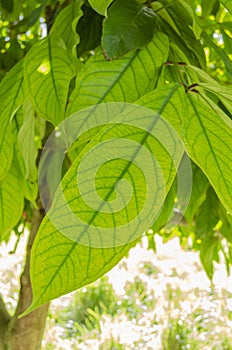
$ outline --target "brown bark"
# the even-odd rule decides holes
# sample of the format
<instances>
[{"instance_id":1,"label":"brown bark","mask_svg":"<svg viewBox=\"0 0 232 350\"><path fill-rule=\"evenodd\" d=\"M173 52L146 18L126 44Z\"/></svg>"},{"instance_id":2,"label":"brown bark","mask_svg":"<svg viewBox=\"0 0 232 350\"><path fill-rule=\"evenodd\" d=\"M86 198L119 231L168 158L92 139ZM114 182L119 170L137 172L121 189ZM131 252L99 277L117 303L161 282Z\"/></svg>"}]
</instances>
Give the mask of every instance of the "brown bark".
<instances>
[{"instance_id":1,"label":"brown bark","mask_svg":"<svg viewBox=\"0 0 232 350\"><path fill-rule=\"evenodd\" d=\"M0 350L4 350L4 336L7 329L7 325L9 324L10 319L10 315L9 315L3 300L1 296L0 297Z\"/></svg>"},{"instance_id":2,"label":"brown bark","mask_svg":"<svg viewBox=\"0 0 232 350\"><path fill-rule=\"evenodd\" d=\"M46 320L49 304L46 304L30 313L30 314L20 319L17 317L21 314L28 308L32 300L32 290L30 280L30 255L32 246L34 239L44 215L42 210L35 209L31 221L31 230L27 247L27 255L24 270L21 276L20 283L20 291L18 304L14 315L8 323L6 332L4 330L4 350L39 350L40 348Z\"/></svg>"}]
</instances>

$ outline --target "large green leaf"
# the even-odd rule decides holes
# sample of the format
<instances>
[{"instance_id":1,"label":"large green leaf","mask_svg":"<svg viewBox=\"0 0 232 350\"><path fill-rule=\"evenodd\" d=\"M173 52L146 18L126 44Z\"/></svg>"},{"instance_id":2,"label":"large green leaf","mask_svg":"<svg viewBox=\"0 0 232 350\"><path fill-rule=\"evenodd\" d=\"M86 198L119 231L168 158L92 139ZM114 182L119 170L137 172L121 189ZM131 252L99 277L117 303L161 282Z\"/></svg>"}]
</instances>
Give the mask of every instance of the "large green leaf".
<instances>
[{"instance_id":1,"label":"large green leaf","mask_svg":"<svg viewBox=\"0 0 232 350\"><path fill-rule=\"evenodd\" d=\"M168 57L169 45L168 38L163 33L156 33L152 42L146 47L140 51L135 51L120 59L110 62L106 62L100 51L86 63L76 81L76 86L70 97L70 104L67 113L68 116L83 108L104 102L134 102L147 92L153 88L157 77L157 68L161 67Z\"/></svg>"},{"instance_id":2,"label":"large green leaf","mask_svg":"<svg viewBox=\"0 0 232 350\"><path fill-rule=\"evenodd\" d=\"M33 300L30 311L49 300L78 288L98 278L119 261L130 247L129 243L138 238L150 226L162 207L162 203L174 180L176 171L183 154L182 142L176 137L173 128L161 118L160 114L165 116L172 112L173 118L179 119L178 110L175 106L176 99L179 95L180 85L173 85L156 92L153 106L158 108L154 112L138 106L106 105L83 112L66 120L65 131L69 127L77 138L76 131L81 134L101 121L102 127L92 138L76 159L62 181L62 185L56 193L51 209L41 225L32 250L31 275L33 290ZM92 189L92 177L93 176L97 198ZM132 192L128 191L125 181L130 183ZM78 187L76 180L77 168L78 178L82 176ZM103 201L99 207L97 201L98 195ZM117 186L117 196L115 196L115 187L121 180L122 184ZM84 161L84 155L93 157ZM104 162L105 156L110 158ZM97 164L97 172L93 164Z\"/></svg>"},{"instance_id":3,"label":"large green leaf","mask_svg":"<svg viewBox=\"0 0 232 350\"><path fill-rule=\"evenodd\" d=\"M72 51L75 55L75 50L76 46L79 42L80 38L76 31L76 27L79 20L83 13L81 9L82 3L83 5L83 0L74 0L70 5L66 7L60 12L55 21L53 25L50 33L53 33L60 37L65 43L67 47L68 51Z\"/></svg>"},{"instance_id":4,"label":"large green leaf","mask_svg":"<svg viewBox=\"0 0 232 350\"><path fill-rule=\"evenodd\" d=\"M11 164L12 157L13 153L13 148L11 134L11 129L10 122L12 117L15 113L22 103L22 96L23 68L23 61L20 61L4 78L1 82L0 87L0 102L1 100L0 109L0 120L1 124L0 135L0 180L4 177Z\"/></svg>"},{"instance_id":5,"label":"large green leaf","mask_svg":"<svg viewBox=\"0 0 232 350\"><path fill-rule=\"evenodd\" d=\"M103 275L115 266L127 253L134 244L129 244L122 247L103 249L94 248L75 244L70 240L55 230L54 226L50 223L44 223L41 227L41 231L46 224L46 231L51 233L48 235L39 236L33 246L32 254L33 254L31 270L33 289L33 302L26 314L47 301L68 293L94 281ZM36 263L36 259L44 265L39 267ZM42 251L40 248L42 245Z\"/></svg>"},{"instance_id":6,"label":"large green leaf","mask_svg":"<svg viewBox=\"0 0 232 350\"><path fill-rule=\"evenodd\" d=\"M34 110L32 104L30 100L26 100L24 104L24 119L23 124L19 131L18 136L18 146L20 150L22 156L24 160L26 171L26 179L31 181L35 181L37 177L37 168L36 166L37 150L35 142L35 123Z\"/></svg>"},{"instance_id":7,"label":"large green leaf","mask_svg":"<svg viewBox=\"0 0 232 350\"><path fill-rule=\"evenodd\" d=\"M124 0L116 0L109 9L108 16L103 25L103 31L102 44L107 58L111 59L120 57L124 55L128 52L135 49L141 48L148 44L152 39L156 22L156 15L153 10L140 4L135 0L126 1Z\"/></svg>"},{"instance_id":8,"label":"large green leaf","mask_svg":"<svg viewBox=\"0 0 232 350\"><path fill-rule=\"evenodd\" d=\"M25 77L27 93L31 98L37 112L46 119L56 125L57 124L64 119L65 110L67 101L70 82L75 73L73 67L72 60L69 55L62 39L54 34L47 37L38 43L30 50L25 59L25 63L24 67L25 71Z\"/></svg>"},{"instance_id":9,"label":"large green leaf","mask_svg":"<svg viewBox=\"0 0 232 350\"><path fill-rule=\"evenodd\" d=\"M104 16L107 16L107 9L109 6L113 1L114 0L89 0L90 5L100 14Z\"/></svg>"},{"instance_id":10,"label":"large green leaf","mask_svg":"<svg viewBox=\"0 0 232 350\"><path fill-rule=\"evenodd\" d=\"M22 215L24 199L23 192L23 187L20 179L19 172L17 168L13 162L8 172L6 177L0 183L0 226L0 240L3 240L5 236L16 224Z\"/></svg>"}]
</instances>

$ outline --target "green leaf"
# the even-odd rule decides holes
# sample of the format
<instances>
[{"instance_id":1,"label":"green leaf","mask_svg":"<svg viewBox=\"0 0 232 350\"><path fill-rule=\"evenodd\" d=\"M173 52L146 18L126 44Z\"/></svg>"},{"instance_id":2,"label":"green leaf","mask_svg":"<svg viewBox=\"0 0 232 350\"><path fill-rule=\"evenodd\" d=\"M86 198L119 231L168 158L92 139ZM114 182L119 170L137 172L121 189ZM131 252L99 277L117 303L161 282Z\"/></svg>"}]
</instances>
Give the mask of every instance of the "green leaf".
<instances>
[{"instance_id":1,"label":"green leaf","mask_svg":"<svg viewBox=\"0 0 232 350\"><path fill-rule=\"evenodd\" d=\"M228 214L223 206L219 203L219 212L220 218L222 225L219 229L219 231L223 236L224 237L231 243L232 243L232 216Z\"/></svg>"},{"instance_id":2,"label":"green leaf","mask_svg":"<svg viewBox=\"0 0 232 350\"><path fill-rule=\"evenodd\" d=\"M183 56L186 56L188 61L195 65L205 67L205 54L201 44L195 37L189 26L184 25L179 25L178 19L176 22L175 20L176 26L178 23L178 30L182 33L179 36L176 31L164 20L160 17L159 22L164 33L167 34L170 39L171 44L177 46L182 53ZM173 18L173 14L172 15Z\"/></svg>"},{"instance_id":3,"label":"green leaf","mask_svg":"<svg viewBox=\"0 0 232 350\"><path fill-rule=\"evenodd\" d=\"M85 52L88 51L93 50L101 44L102 28L103 16L100 15L90 8L89 6L83 5L82 7L83 15L79 21L76 30L80 37L80 42L77 46L77 55L80 56Z\"/></svg>"},{"instance_id":4,"label":"green leaf","mask_svg":"<svg viewBox=\"0 0 232 350\"><path fill-rule=\"evenodd\" d=\"M200 168L209 180L215 191L228 212L231 213L232 203L232 181L230 168L232 168L232 156L231 152L232 146L232 139L231 135L232 123L228 116L221 111L219 113L209 105L207 101L198 94L191 92L186 94L182 88L177 96L174 104L179 113L173 117L173 111L165 116L166 118L173 126L179 134L183 141L189 156ZM148 94L142 100L143 105L149 108L153 109L155 91Z\"/></svg>"},{"instance_id":5,"label":"green leaf","mask_svg":"<svg viewBox=\"0 0 232 350\"><path fill-rule=\"evenodd\" d=\"M198 208L199 208L206 198L206 194L209 183L206 177L199 168L194 163L193 166L193 183L191 197L185 215L184 215L188 222L191 224L194 217L197 213Z\"/></svg>"},{"instance_id":6,"label":"green leaf","mask_svg":"<svg viewBox=\"0 0 232 350\"><path fill-rule=\"evenodd\" d=\"M24 110L23 108L24 119L23 124L19 131L18 136L18 145L25 164L26 172L26 179L31 181L35 181L37 177L37 168L36 166L37 150L35 142L35 125L34 110L32 104L30 100L26 100L24 103Z\"/></svg>"},{"instance_id":7,"label":"green leaf","mask_svg":"<svg viewBox=\"0 0 232 350\"><path fill-rule=\"evenodd\" d=\"M4 180L0 181L0 211L1 215L0 220L0 240L3 240L6 234L16 225L22 214L24 201L22 184L20 180L19 172L13 162Z\"/></svg>"},{"instance_id":8,"label":"green leaf","mask_svg":"<svg viewBox=\"0 0 232 350\"><path fill-rule=\"evenodd\" d=\"M41 231L45 225L49 235L39 235L34 244L32 250L32 263L31 270L33 294L33 301L30 307L23 315L27 314L31 311L47 301L68 293L94 281L113 268L128 252L134 244L130 244L115 248L103 249L99 249L75 244L70 240L55 230L54 226L49 223L44 222L41 227ZM45 265L39 267L36 263L36 259Z\"/></svg>"},{"instance_id":9,"label":"green leaf","mask_svg":"<svg viewBox=\"0 0 232 350\"><path fill-rule=\"evenodd\" d=\"M32 203L32 204L36 209L37 205L36 200L38 196L38 186L37 182L31 182L27 180L24 179L23 184L24 194L24 198L28 200L28 201Z\"/></svg>"},{"instance_id":10,"label":"green leaf","mask_svg":"<svg viewBox=\"0 0 232 350\"><path fill-rule=\"evenodd\" d=\"M178 35L181 35L175 23L170 15L161 2L155 1L156 2L152 2L151 5L153 9L155 12L158 11L158 16L162 17L164 20L166 22L175 30Z\"/></svg>"},{"instance_id":11,"label":"green leaf","mask_svg":"<svg viewBox=\"0 0 232 350\"><path fill-rule=\"evenodd\" d=\"M11 125L4 121L1 126L0 133L0 140L1 144L0 153L0 164L1 162L0 171L0 180L3 179L7 172L11 164L13 154L12 137Z\"/></svg>"},{"instance_id":12,"label":"green leaf","mask_svg":"<svg viewBox=\"0 0 232 350\"><path fill-rule=\"evenodd\" d=\"M201 244L200 253L200 258L204 268L210 280L211 279L212 281L214 269L213 261L219 262L219 258L218 254L220 247L220 243L217 236L210 235L205 238Z\"/></svg>"},{"instance_id":13,"label":"green leaf","mask_svg":"<svg viewBox=\"0 0 232 350\"><path fill-rule=\"evenodd\" d=\"M134 102L147 92L153 89L157 76L157 70L167 59L169 48L168 38L163 33L156 33L152 42L146 47L140 51L133 52L124 57L114 61L105 61L100 51L95 55L86 63L76 80L76 86L70 97L70 103L67 112L68 116L83 108L93 105L105 102Z\"/></svg>"},{"instance_id":14,"label":"green leaf","mask_svg":"<svg viewBox=\"0 0 232 350\"><path fill-rule=\"evenodd\" d=\"M25 59L25 63L24 67L25 71L25 77L27 93L30 96L36 110L43 117L55 125L64 119L65 110L67 101L70 82L75 73L73 68L72 61L63 42L60 38L53 34L38 42L28 53Z\"/></svg>"},{"instance_id":15,"label":"green leaf","mask_svg":"<svg viewBox=\"0 0 232 350\"><path fill-rule=\"evenodd\" d=\"M182 225L187 223L184 217L185 211L188 205L190 198L191 194L192 176L192 165L187 155L184 154L180 163L177 173L176 177L168 194L164 202L162 210L158 218L152 227L152 230L156 232L162 230L161 233L166 232L172 232L177 225Z\"/></svg>"},{"instance_id":16,"label":"green leaf","mask_svg":"<svg viewBox=\"0 0 232 350\"><path fill-rule=\"evenodd\" d=\"M100 14L104 16L107 16L107 9L109 6L113 1L114 0L89 0L90 5L92 6L94 10L98 12Z\"/></svg>"},{"instance_id":17,"label":"green leaf","mask_svg":"<svg viewBox=\"0 0 232 350\"><path fill-rule=\"evenodd\" d=\"M156 15L153 10L140 4L135 0L126 1L124 0L116 0L109 9L108 16L103 25L103 32L102 43L105 53L107 59L112 59L120 57L124 55L128 52L135 49L141 48L148 44L152 39L154 33L156 22Z\"/></svg>"},{"instance_id":18,"label":"green leaf","mask_svg":"<svg viewBox=\"0 0 232 350\"><path fill-rule=\"evenodd\" d=\"M60 12L55 21L53 25L50 33L52 34L53 33L60 37L63 40L67 47L68 51L72 51L75 56L76 51L75 53L76 46L80 40L79 36L76 31L76 28L77 24L83 13L81 9L82 3L83 5L83 0L74 0L70 5L66 7Z\"/></svg>"},{"instance_id":19,"label":"green leaf","mask_svg":"<svg viewBox=\"0 0 232 350\"><path fill-rule=\"evenodd\" d=\"M11 164L13 152L13 147L12 143L10 122L15 113L22 103L22 99L23 67L23 61L21 61L2 79L0 86L0 118L1 122L0 137L0 180L3 179Z\"/></svg>"},{"instance_id":20,"label":"green leaf","mask_svg":"<svg viewBox=\"0 0 232 350\"><path fill-rule=\"evenodd\" d=\"M198 24L198 18L195 13L195 8L191 5L194 5L188 1L184 0L178 0L177 2L177 6L180 4L185 12L179 10L180 11L179 14L182 15L182 12L183 12L183 17L184 17L186 13L188 17L191 18L192 24L191 24L194 35L195 34L197 41L198 39L199 41L202 30L200 26ZM176 6L176 4L173 5Z\"/></svg>"},{"instance_id":21,"label":"green leaf","mask_svg":"<svg viewBox=\"0 0 232 350\"><path fill-rule=\"evenodd\" d=\"M118 104L109 104L80 113L65 121L65 131L71 127L72 132L76 135L76 130L81 133L90 128L91 120L98 126L101 118L102 127L101 131L94 135L88 144L76 159L62 180L62 185L57 191L51 207L39 230L32 250L31 275L33 290L33 302L28 312L49 300L78 288L98 278L117 263L130 248L129 242L137 239L147 229L159 210L166 195L170 188L183 155L183 147L181 142L177 141L172 130L159 115L172 113L175 119L178 115L178 110L172 106L178 94L179 85L172 85L156 93L155 101L157 108L156 113L141 107L132 105L125 108L124 103L121 111ZM93 209L96 205L94 194L91 189L90 178L95 175L95 191L105 202L97 209ZM124 187L119 187L115 198L115 185L123 180L129 182L133 190L130 197ZM85 171L82 167L84 156L91 154L91 150L96 151L100 147L98 157L93 152L93 157L85 163L90 170ZM105 154L101 148L106 147L107 153L114 151L108 162L102 162L101 156ZM83 176L85 189L80 189L76 180L77 168L79 176ZM121 142L119 148L110 143L112 139ZM126 224L128 232L124 235L119 234ZM148 203L150 209L141 212L146 218L139 216L141 210L147 207ZM160 167L156 168L153 163L153 156L157 161ZM96 173L92 162L100 165ZM76 219L80 219L79 224L72 225ZM152 135L157 131L159 136L156 138ZM159 169L162 169L162 177L160 178ZM91 203L86 202L86 195ZM140 168L140 160L144 166ZM87 116L88 122L83 123ZM86 240L88 244L82 245ZM69 207L72 212L70 217ZM155 184L158 179L159 185ZM134 219L137 224L133 225ZM94 234L90 237L92 230ZM109 247L114 244L113 248Z\"/></svg>"},{"instance_id":22,"label":"green leaf","mask_svg":"<svg viewBox=\"0 0 232 350\"><path fill-rule=\"evenodd\" d=\"M224 119L210 107L199 95L193 94L187 94L188 106L186 106L186 110L183 114L183 118L182 137L187 149L189 155L193 160L202 170L208 178L221 201L230 213L231 212L232 204L232 180L231 176L232 158L231 154L232 142L231 134L232 124L231 120L224 114Z\"/></svg>"},{"instance_id":23,"label":"green leaf","mask_svg":"<svg viewBox=\"0 0 232 350\"><path fill-rule=\"evenodd\" d=\"M152 227L151 228L155 233L159 232L168 222L172 217L175 202L177 186L176 181L172 184L171 188L168 193L163 205L162 211L161 211L159 216Z\"/></svg>"},{"instance_id":24,"label":"green leaf","mask_svg":"<svg viewBox=\"0 0 232 350\"><path fill-rule=\"evenodd\" d=\"M232 14L232 0L220 0L222 4L226 7L231 14Z\"/></svg>"},{"instance_id":25,"label":"green leaf","mask_svg":"<svg viewBox=\"0 0 232 350\"><path fill-rule=\"evenodd\" d=\"M197 79L201 82L198 83L198 91L203 90L209 91L211 93L216 96L219 100L227 109L231 114L232 112L232 97L231 99L232 90L230 87L224 86L221 85L208 74L204 71L200 69L197 67L190 65L189 65L185 67L188 71L192 71L197 74L197 78L195 78L195 81L198 81ZM203 93L204 98L215 111L220 114L223 119L224 115L219 108L215 105L214 101L210 99L204 94Z\"/></svg>"},{"instance_id":26,"label":"green leaf","mask_svg":"<svg viewBox=\"0 0 232 350\"><path fill-rule=\"evenodd\" d=\"M197 214L195 228L196 238L202 238L202 236L206 236L212 234L213 230L217 223L219 219L218 211L219 203L218 199L212 187L210 187L207 192L207 195L204 201L201 206L200 205L199 211Z\"/></svg>"},{"instance_id":27,"label":"green leaf","mask_svg":"<svg viewBox=\"0 0 232 350\"><path fill-rule=\"evenodd\" d=\"M13 160L15 168L17 168L18 172L18 180L20 181L23 195L25 199L26 199L34 205L34 207L37 207L36 201L38 194L38 186L37 177L34 182L30 180L26 179L26 169L25 162L20 152L18 143L17 141L14 145L14 151ZM18 136L18 134L17 133L16 136L16 140ZM36 175L37 173L37 168L36 170Z\"/></svg>"},{"instance_id":28,"label":"green leaf","mask_svg":"<svg viewBox=\"0 0 232 350\"><path fill-rule=\"evenodd\" d=\"M219 83L218 85L215 81L215 84L205 83L200 83L199 86L204 89L216 95L225 106L231 114L232 112L232 89L228 87L222 86Z\"/></svg>"},{"instance_id":29,"label":"green leaf","mask_svg":"<svg viewBox=\"0 0 232 350\"><path fill-rule=\"evenodd\" d=\"M189 71L192 71L196 73L200 80L201 81L209 83L213 85L220 86L215 79L214 79L205 71L195 66L191 65L187 65L185 68Z\"/></svg>"},{"instance_id":30,"label":"green leaf","mask_svg":"<svg viewBox=\"0 0 232 350\"><path fill-rule=\"evenodd\" d=\"M41 16L41 14L45 7L48 1L49 0L43 0L40 6L35 8L32 12L30 16L28 25L29 27L34 25L39 19Z\"/></svg>"},{"instance_id":31,"label":"green leaf","mask_svg":"<svg viewBox=\"0 0 232 350\"><path fill-rule=\"evenodd\" d=\"M227 53L228 54L232 54L232 47L231 36L227 31L227 33L222 29L221 28L221 32L223 36L224 48Z\"/></svg>"},{"instance_id":32,"label":"green leaf","mask_svg":"<svg viewBox=\"0 0 232 350\"><path fill-rule=\"evenodd\" d=\"M216 15L215 11L216 13L217 11L215 10L219 9L220 4L218 0L212 0L210 1L206 0L202 0L202 16L205 17L211 15Z\"/></svg>"}]
</instances>

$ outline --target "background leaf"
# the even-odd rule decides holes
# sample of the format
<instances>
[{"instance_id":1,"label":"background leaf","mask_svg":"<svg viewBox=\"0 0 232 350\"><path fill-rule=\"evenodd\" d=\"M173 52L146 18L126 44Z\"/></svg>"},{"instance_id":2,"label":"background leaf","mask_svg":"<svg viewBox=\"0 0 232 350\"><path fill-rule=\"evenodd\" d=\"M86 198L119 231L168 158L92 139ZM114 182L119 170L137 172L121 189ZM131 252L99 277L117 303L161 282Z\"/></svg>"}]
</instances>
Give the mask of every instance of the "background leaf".
<instances>
[{"instance_id":1,"label":"background leaf","mask_svg":"<svg viewBox=\"0 0 232 350\"><path fill-rule=\"evenodd\" d=\"M4 121L5 122L1 125L0 134L0 140L1 144L0 153L0 160L1 164L0 169L0 181L6 176L7 172L8 171L11 164L13 153L12 138L11 125Z\"/></svg>"},{"instance_id":2,"label":"background leaf","mask_svg":"<svg viewBox=\"0 0 232 350\"><path fill-rule=\"evenodd\" d=\"M32 12L30 16L28 25L29 27L34 25L39 19L41 15L41 14L45 7L48 2L48 0L43 0L40 6L35 8Z\"/></svg>"},{"instance_id":3,"label":"background leaf","mask_svg":"<svg viewBox=\"0 0 232 350\"><path fill-rule=\"evenodd\" d=\"M77 24L83 13L81 9L83 2L82 0L76 0L62 10L57 17L54 23L50 32L51 34L53 33L57 36L58 36L63 40L66 45L69 52L72 51L75 56L76 52L75 49L77 44L78 44L80 39L78 33L77 35L76 28Z\"/></svg>"},{"instance_id":4,"label":"background leaf","mask_svg":"<svg viewBox=\"0 0 232 350\"><path fill-rule=\"evenodd\" d=\"M107 9L109 6L113 1L114 0L89 0L90 5L96 10L94 11L96 11L100 14L104 16L107 16Z\"/></svg>"},{"instance_id":5,"label":"background leaf","mask_svg":"<svg viewBox=\"0 0 232 350\"><path fill-rule=\"evenodd\" d=\"M213 230L217 223L219 219L218 211L219 203L218 199L212 187L210 187L207 192L207 195L204 201L200 207L199 210L196 220L195 229L196 238L198 239L198 238L202 239L205 234L205 236L209 235L212 235L214 231Z\"/></svg>"},{"instance_id":6,"label":"background leaf","mask_svg":"<svg viewBox=\"0 0 232 350\"><path fill-rule=\"evenodd\" d=\"M74 75L73 63L66 49L62 39L53 34L40 41L30 50L25 59L25 75L27 94L30 96L36 110L43 117L55 125L64 119L65 110L68 96L69 85L71 80Z\"/></svg>"},{"instance_id":7,"label":"background leaf","mask_svg":"<svg viewBox=\"0 0 232 350\"><path fill-rule=\"evenodd\" d=\"M192 162L193 172L193 183L191 197L189 202L188 207L184 216L188 221L190 225L198 209L204 201L206 198L207 190L209 186L209 184L208 180L199 167L198 167L193 163Z\"/></svg>"},{"instance_id":8,"label":"background leaf","mask_svg":"<svg viewBox=\"0 0 232 350\"><path fill-rule=\"evenodd\" d=\"M14 0L1 0L0 2L3 9L10 13L13 12L14 6Z\"/></svg>"},{"instance_id":9,"label":"background leaf","mask_svg":"<svg viewBox=\"0 0 232 350\"><path fill-rule=\"evenodd\" d=\"M22 94L23 74L23 61L20 61L5 77L1 82L0 87L0 102L1 100L0 109L1 128L0 131L0 180L3 179L11 164L13 153L13 148L10 123L12 118L22 103L23 93Z\"/></svg>"},{"instance_id":10,"label":"background leaf","mask_svg":"<svg viewBox=\"0 0 232 350\"><path fill-rule=\"evenodd\" d=\"M107 59L111 59L123 56L128 52L135 49L141 48L148 44L152 39L155 28L156 20L156 15L153 10L140 4L135 0L126 1L124 0L116 0L109 9L108 16L103 25L103 32L102 43L105 53Z\"/></svg>"},{"instance_id":11,"label":"background leaf","mask_svg":"<svg viewBox=\"0 0 232 350\"><path fill-rule=\"evenodd\" d=\"M26 171L26 179L31 181L35 181L37 177L37 165L36 167L37 150L35 142L35 125L34 110L32 104L30 100L26 100L24 104L24 111L23 109L24 119L23 124L19 131L18 136L18 145L22 156L24 160Z\"/></svg>"},{"instance_id":12,"label":"background leaf","mask_svg":"<svg viewBox=\"0 0 232 350\"><path fill-rule=\"evenodd\" d=\"M6 176L0 183L0 211L1 215L0 220L0 240L3 240L6 234L16 225L22 214L24 201L23 191L23 187L20 179L19 172L15 165L12 163L11 167Z\"/></svg>"},{"instance_id":13,"label":"background leaf","mask_svg":"<svg viewBox=\"0 0 232 350\"><path fill-rule=\"evenodd\" d=\"M202 16L206 17L207 16L211 15L216 15L216 13L219 8L220 4L219 0L213 0L209 1L205 0L202 0Z\"/></svg>"},{"instance_id":14,"label":"background leaf","mask_svg":"<svg viewBox=\"0 0 232 350\"><path fill-rule=\"evenodd\" d=\"M213 261L219 262L219 258L218 254L220 247L218 238L216 236L210 235L204 239L201 245L200 254L201 261L206 272L209 278L212 280L214 269Z\"/></svg>"},{"instance_id":15,"label":"background leaf","mask_svg":"<svg viewBox=\"0 0 232 350\"><path fill-rule=\"evenodd\" d=\"M102 29L102 25L103 19L104 17L97 13L87 5L83 5L82 7L83 15L80 19L77 25L76 31L80 37L80 42L77 46L77 55L79 56L83 54L84 52L88 51L93 50L101 44Z\"/></svg>"}]
</instances>

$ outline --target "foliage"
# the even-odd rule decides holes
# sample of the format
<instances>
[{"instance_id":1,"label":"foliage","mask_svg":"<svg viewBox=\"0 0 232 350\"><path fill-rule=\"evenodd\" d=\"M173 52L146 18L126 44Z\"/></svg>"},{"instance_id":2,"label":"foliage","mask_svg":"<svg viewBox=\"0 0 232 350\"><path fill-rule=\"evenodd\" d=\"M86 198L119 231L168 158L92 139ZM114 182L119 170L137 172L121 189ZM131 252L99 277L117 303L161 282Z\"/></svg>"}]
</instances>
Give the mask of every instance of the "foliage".
<instances>
[{"instance_id":1,"label":"foliage","mask_svg":"<svg viewBox=\"0 0 232 350\"><path fill-rule=\"evenodd\" d=\"M68 328L67 337L75 337L78 335L82 335L86 330L90 331L93 329L100 331L100 320L103 314L106 314L114 316L117 312L118 309L117 300L112 287L108 282L107 278L102 277L98 283L89 285L88 288L84 288L78 291L74 297L71 303L65 308L61 310L61 312L56 314L56 322L62 326Z\"/></svg>"},{"instance_id":2,"label":"foliage","mask_svg":"<svg viewBox=\"0 0 232 350\"><path fill-rule=\"evenodd\" d=\"M218 261L221 250L229 267L232 258L231 213L232 204L231 151L232 142L231 133L232 98L231 31L232 12L231 1L192 1L188 0L132 1L68 0L1 1L0 72L2 79L0 87L0 116L1 120L0 141L0 232L1 240L7 240L13 230L20 233L19 225L30 226L32 212L41 198L47 214L40 227L33 246L31 261L31 276L33 291L33 302L28 312L48 301L85 285L97 279L119 262L145 231L151 229L167 238L178 235L183 246L190 242L193 249L199 250L202 262L209 277L213 277L213 262Z\"/></svg>"}]
</instances>

